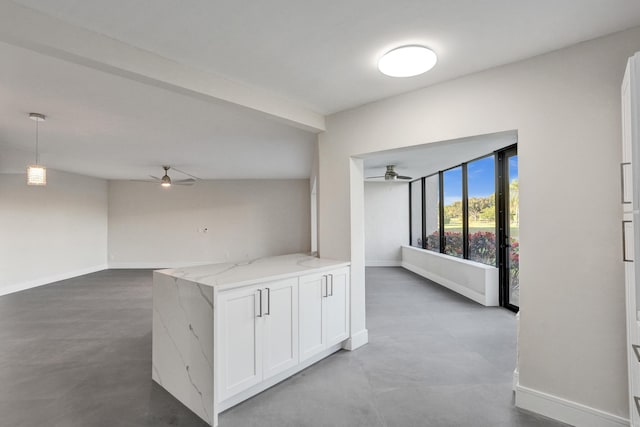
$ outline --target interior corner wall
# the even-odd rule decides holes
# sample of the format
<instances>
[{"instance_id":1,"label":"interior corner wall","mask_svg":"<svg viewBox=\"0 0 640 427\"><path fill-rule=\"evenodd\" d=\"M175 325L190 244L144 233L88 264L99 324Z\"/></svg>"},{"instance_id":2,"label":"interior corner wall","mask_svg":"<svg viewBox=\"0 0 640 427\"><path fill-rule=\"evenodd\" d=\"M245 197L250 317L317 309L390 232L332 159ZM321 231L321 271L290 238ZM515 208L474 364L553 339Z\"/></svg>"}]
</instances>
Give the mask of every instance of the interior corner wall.
<instances>
[{"instance_id":1,"label":"interior corner wall","mask_svg":"<svg viewBox=\"0 0 640 427\"><path fill-rule=\"evenodd\" d=\"M521 229L520 299L521 315L519 344L520 364L520 384L530 389L622 417L628 418L623 264L621 260L621 219L619 165L621 157L620 87L627 59L640 48L640 29L636 28L519 62L496 68L329 116L326 131L320 135L320 252L323 257L351 260L358 269L350 248L362 246L365 236L356 225L364 218L351 218L350 191L355 191L350 172L350 158L365 153L507 130L518 130ZM352 294L364 294L364 279L352 278Z\"/></svg>"},{"instance_id":2,"label":"interior corner wall","mask_svg":"<svg viewBox=\"0 0 640 427\"><path fill-rule=\"evenodd\" d=\"M48 169L47 185L42 187L27 186L25 174L0 174L0 295L9 293L88 273L105 269L107 257L107 181Z\"/></svg>"},{"instance_id":3,"label":"interior corner wall","mask_svg":"<svg viewBox=\"0 0 640 427\"><path fill-rule=\"evenodd\" d=\"M110 268L151 268L174 267L238 260L300 252L310 252L310 196L309 179L293 179L289 180L203 180L192 186L173 186L167 189L155 184L124 181L109 181L109 227L108 248Z\"/></svg>"},{"instance_id":4,"label":"interior corner wall","mask_svg":"<svg viewBox=\"0 0 640 427\"><path fill-rule=\"evenodd\" d=\"M364 182L365 260L366 266L401 266L402 256L401 246L409 243L409 198L408 182Z\"/></svg>"}]
</instances>

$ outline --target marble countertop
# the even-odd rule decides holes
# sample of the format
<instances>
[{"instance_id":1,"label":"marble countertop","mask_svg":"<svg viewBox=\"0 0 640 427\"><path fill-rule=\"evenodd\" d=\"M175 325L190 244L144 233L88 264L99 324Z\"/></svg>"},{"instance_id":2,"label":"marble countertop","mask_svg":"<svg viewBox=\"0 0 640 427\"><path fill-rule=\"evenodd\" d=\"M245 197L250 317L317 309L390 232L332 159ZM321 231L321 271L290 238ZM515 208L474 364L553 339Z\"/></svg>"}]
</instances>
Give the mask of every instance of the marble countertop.
<instances>
[{"instance_id":1,"label":"marble countertop","mask_svg":"<svg viewBox=\"0 0 640 427\"><path fill-rule=\"evenodd\" d=\"M224 288L239 287L267 281L276 280L312 273L335 268L350 266L349 262L327 259L323 259L305 254L294 254L262 258L236 263L222 263L180 268L159 270L155 272L209 286Z\"/></svg>"}]
</instances>

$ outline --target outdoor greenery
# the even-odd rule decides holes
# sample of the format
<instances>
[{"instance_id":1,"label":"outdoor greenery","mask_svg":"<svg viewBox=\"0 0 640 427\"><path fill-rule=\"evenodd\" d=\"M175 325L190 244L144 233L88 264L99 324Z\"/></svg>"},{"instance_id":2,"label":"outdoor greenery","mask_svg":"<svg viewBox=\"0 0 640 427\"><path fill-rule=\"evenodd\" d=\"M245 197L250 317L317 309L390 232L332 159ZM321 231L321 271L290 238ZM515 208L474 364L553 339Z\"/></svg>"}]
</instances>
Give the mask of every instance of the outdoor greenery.
<instances>
[{"instance_id":1,"label":"outdoor greenery","mask_svg":"<svg viewBox=\"0 0 640 427\"><path fill-rule=\"evenodd\" d=\"M497 224L497 196L495 192L487 196L480 196L496 189L492 182L495 177L493 170L495 164L493 157L487 157L455 167L426 178L433 179L425 194L426 201L422 207L422 221L427 230L416 230L421 236L416 242L418 247L460 258L464 258L489 265L497 266L498 251ZM505 207L506 217L501 219L507 222L507 233L510 242L508 253L509 282L512 297L517 300L519 285L519 182L517 176L516 156L512 156L508 162L508 174L515 178L510 180L507 193L509 199ZM463 212L464 179L467 183L466 192L466 216ZM412 195L416 194L421 199L422 186L411 189ZM468 245L468 254L464 253L465 238ZM463 230L467 230L468 236L463 235ZM422 242L422 236L426 236L426 242Z\"/></svg>"},{"instance_id":2,"label":"outdoor greenery","mask_svg":"<svg viewBox=\"0 0 640 427\"><path fill-rule=\"evenodd\" d=\"M473 261L479 262L490 265L496 265L497 254L496 239L495 231L477 231L469 235L469 259ZM458 257L462 257L463 251L463 237L462 232L449 231L445 231L446 244L444 253L450 255ZM511 284L517 287L519 276L519 243L517 238L511 237L510 265L511 273ZM439 232L435 232L427 237L427 249L437 248L439 243Z\"/></svg>"},{"instance_id":3,"label":"outdoor greenery","mask_svg":"<svg viewBox=\"0 0 640 427\"><path fill-rule=\"evenodd\" d=\"M472 197L468 198L468 209L470 228L472 223L491 223L495 222L495 202L496 198L494 193L486 197ZM462 222L463 218L462 211L462 201L460 200L444 206L444 220L445 228L454 228L457 226L462 227ZM511 182L509 190L510 202L509 210L511 223L518 227L519 221L519 187L518 180L515 179Z\"/></svg>"},{"instance_id":4,"label":"outdoor greenery","mask_svg":"<svg viewBox=\"0 0 640 427\"><path fill-rule=\"evenodd\" d=\"M496 218L495 193L485 197L468 197L469 239L469 249L468 258L474 261L496 266L497 253L496 246L495 220ZM458 257L463 257L463 246L462 223L463 219L462 206L462 201L456 201L444 206L445 249L443 253ZM510 254L511 284L517 287L519 276L519 188L518 179L513 179L509 187L509 210L511 250ZM439 238L440 233L436 232L427 237L427 248L438 248Z\"/></svg>"}]
</instances>

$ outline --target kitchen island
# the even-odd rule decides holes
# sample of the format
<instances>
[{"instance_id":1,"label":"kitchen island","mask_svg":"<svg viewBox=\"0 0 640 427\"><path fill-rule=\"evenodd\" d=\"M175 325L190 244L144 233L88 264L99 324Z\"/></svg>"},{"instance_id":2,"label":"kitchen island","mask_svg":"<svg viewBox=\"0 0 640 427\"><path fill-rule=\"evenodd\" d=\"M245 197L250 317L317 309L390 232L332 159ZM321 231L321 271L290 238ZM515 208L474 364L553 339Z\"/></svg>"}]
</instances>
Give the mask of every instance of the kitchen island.
<instances>
[{"instance_id":1,"label":"kitchen island","mask_svg":"<svg viewBox=\"0 0 640 427\"><path fill-rule=\"evenodd\" d=\"M217 426L218 413L266 389L340 349L349 336L349 293L350 270L348 262L317 258L303 253L258 259L240 263L224 263L155 271L153 282L153 317L152 378L160 385L209 424Z\"/></svg>"}]
</instances>

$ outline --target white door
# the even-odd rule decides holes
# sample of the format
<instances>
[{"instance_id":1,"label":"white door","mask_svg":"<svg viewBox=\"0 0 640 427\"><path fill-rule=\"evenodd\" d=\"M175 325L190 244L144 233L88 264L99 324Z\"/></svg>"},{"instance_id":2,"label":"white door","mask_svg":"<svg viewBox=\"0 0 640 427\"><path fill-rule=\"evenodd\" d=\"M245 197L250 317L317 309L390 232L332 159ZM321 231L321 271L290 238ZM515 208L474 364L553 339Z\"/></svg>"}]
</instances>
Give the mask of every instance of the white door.
<instances>
[{"instance_id":1,"label":"white door","mask_svg":"<svg viewBox=\"0 0 640 427\"><path fill-rule=\"evenodd\" d=\"M263 352L264 380L286 370L298 364L298 277L262 285L263 293L264 331L264 348Z\"/></svg>"},{"instance_id":2,"label":"white door","mask_svg":"<svg viewBox=\"0 0 640 427\"><path fill-rule=\"evenodd\" d=\"M262 330L263 324L260 303L260 292L264 300L264 292L256 287L252 287L222 292L218 296L219 323L216 327L219 335L217 353L220 357L218 374L221 378L217 379L219 386L219 397L218 401L222 401L261 382L263 376L262 355L263 337Z\"/></svg>"},{"instance_id":3,"label":"white door","mask_svg":"<svg viewBox=\"0 0 640 427\"><path fill-rule=\"evenodd\" d=\"M341 342L348 338L349 334L349 268L338 269L327 274L328 278L328 295L325 301L326 306L327 342L327 347Z\"/></svg>"},{"instance_id":4,"label":"white door","mask_svg":"<svg viewBox=\"0 0 640 427\"><path fill-rule=\"evenodd\" d=\"M299 353L301 362L311 357L326 348L326 333L324 323L324 306L323 302L326 294L326 276L318 274L299 277L299 347L300 351Z\"/></svg>"}]
</instances>

